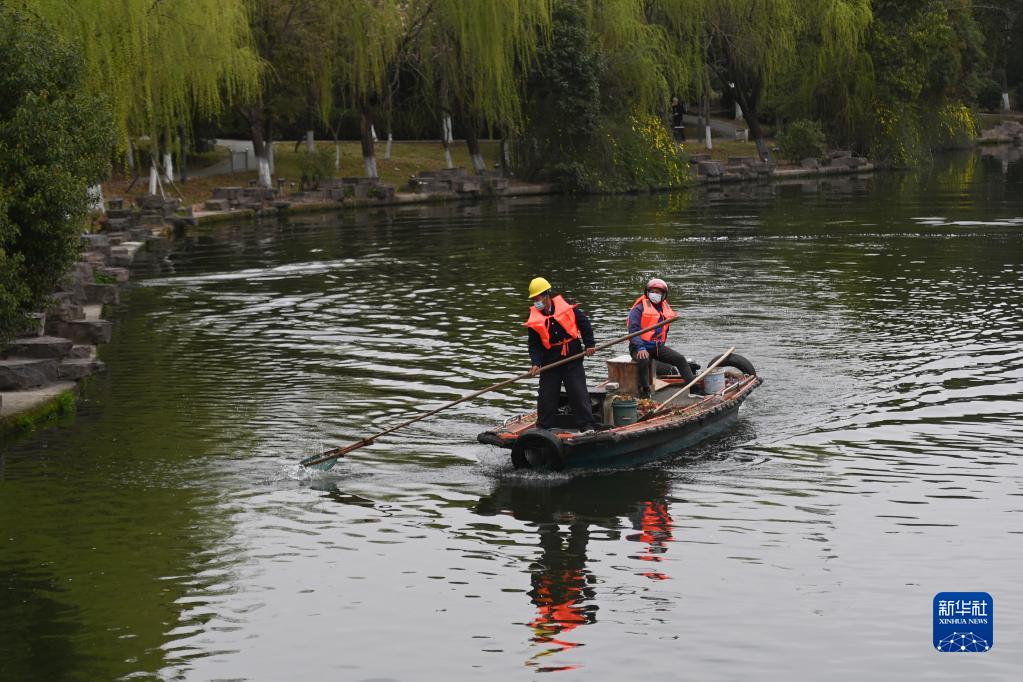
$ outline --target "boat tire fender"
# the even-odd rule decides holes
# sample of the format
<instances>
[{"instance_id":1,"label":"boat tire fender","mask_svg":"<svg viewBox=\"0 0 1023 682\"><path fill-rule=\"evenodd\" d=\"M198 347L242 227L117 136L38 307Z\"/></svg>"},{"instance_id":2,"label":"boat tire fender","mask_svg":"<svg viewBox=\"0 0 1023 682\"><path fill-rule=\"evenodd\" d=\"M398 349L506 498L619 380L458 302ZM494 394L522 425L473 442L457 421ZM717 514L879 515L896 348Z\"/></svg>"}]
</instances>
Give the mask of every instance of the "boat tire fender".
<instances>
[{"instance_id":1,"label":"boat tire fender","mask_svg":"<svg viewBox=\"0 0 1023 682\"><path fill-rule=\"evenodd\" d=\"M756 376L756 371L752 363L746 358L738 354L732 353L724 361L719 367L732 367L748 375ZM713 358L708 364L709 367L720 358L720 355Z\"/></svg>"},{"instance_id":2,"label":"boat tire fender","mask_svg":"<svg viewBox=\"0 0 1023 682\"><path fill-rule=\"evenodd\" d=\"M527 431L518 437L513 445L511 453L511 459L515 469L531 469L561 471L564 467L564 447L561 439L548 430L538 428Z\"/></svg>"}]
</instances>

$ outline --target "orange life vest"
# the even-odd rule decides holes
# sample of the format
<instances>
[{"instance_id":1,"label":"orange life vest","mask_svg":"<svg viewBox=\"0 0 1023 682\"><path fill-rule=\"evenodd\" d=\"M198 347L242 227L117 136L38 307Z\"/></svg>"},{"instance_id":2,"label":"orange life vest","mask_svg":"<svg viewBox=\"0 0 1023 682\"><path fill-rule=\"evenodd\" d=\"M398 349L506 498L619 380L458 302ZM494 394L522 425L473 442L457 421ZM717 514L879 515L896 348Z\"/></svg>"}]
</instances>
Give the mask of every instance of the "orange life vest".
<instances>
[{"instance_id":1,"label":"orange life vest","mask_svg":"<svg viewBox=\"0 0 1023 682\"><path fill-rule=\"evenodd\" d=\"M564 330L569 338L554 344L561 346L561 356L568 356L568 344L572 341L581 337L576 321L574 310L577 306L568 304L560 294L552 297L553 311L552 315L546 315L535 307L531 307L529 317L524 324L530 329L536 331L546 349L552 349L551 337L549 327L551 320L556 321Z\"/></svg>"},{"instance_id":2,"label":"orange life vest","mask_svg":"<svg viewBox=\"0 0 1023 682\"><path fill-rule=\"evenodd\" d=\"M658 311L645 295L641 295L634 303L632 309L642 303L643 309L640 325L641 329L654 325L666 319L674 316L674 312L666 300L661 303L662 311ZM649 331L639 337L646 342L665 343L670 325L665 325L657 329Z\"/></svg>"}]
</instances>

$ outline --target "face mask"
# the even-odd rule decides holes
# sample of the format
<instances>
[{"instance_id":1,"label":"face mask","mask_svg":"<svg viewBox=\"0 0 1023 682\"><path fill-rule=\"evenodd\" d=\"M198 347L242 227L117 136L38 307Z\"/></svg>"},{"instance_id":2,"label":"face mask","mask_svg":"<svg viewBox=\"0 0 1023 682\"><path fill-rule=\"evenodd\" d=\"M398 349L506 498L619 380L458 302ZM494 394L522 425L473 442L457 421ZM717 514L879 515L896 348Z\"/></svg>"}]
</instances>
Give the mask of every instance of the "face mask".
<instances>
[{"instance_id":1,"label":"face mask","mask_svg":"<svg viewBox=\"0 0 1023 682\"><path fill-rule=\"evenodd\" d=\"M649 299L652 303L656 304L660 303L663 297L661 293L655 292L651 292L647 294Z\"/></svg>"},{"instance_id":2,"label":"face mask","mask_svg":"<svg viewBox=\"0 0 1023 682\"><path fill-rule=\"evenodd\" d=\"M541 299L533 302L533 306L537 309L542 311L545 307L545 303L543 299Z\"/></svg>"}]
</instances>

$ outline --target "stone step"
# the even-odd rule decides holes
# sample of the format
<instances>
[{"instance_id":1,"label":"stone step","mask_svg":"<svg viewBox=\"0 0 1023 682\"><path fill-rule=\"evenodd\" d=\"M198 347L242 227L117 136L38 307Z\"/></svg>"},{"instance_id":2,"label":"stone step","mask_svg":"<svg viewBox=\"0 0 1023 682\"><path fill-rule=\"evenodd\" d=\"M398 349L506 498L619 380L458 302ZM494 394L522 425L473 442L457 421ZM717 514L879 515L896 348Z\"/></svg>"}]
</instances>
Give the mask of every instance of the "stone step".
<instances>
[{"instance_id":1,"label":"stone step","mask_svg":"<svg viewBox=\"0 0 1023 682\"><path fill-rule=\"evenodd\" d=\"M97 319L98 320L60 321L47 322L47 331L52 334L70 339L78 344L96 345L109 342L112 335L112 323L108 321Z\"/></svg>"},{"instance_id":2,"label":"stone step","mask_svg":"<svg viewBox=\"0 0 1023 682\"><path fill-rule=\"evenodd\" d=\"M80 235L80 240L84 251L85 250L92 250L104 252L109 248L110 243L108 237L103 234L93 234L87 233Z\"/></svg>"},{"instance_id":3,"label":"stone step","mask_svg":"<svg viewBox=\"0 0 1023 682\"><path fill-rule=\"evenodd\" d=\"M3 350L4 357L17 357L39 359L60 359L66 356L71 350L74 344L69 339L52 336L40 336L15 339Z\"/></svg>"},{"instance_id":4,"label":"stone step","mask_svg":"<svg viewBox=\"0 0 1023 682\"><path fill-rule=\"evenodd\" d=\"M25 325L16 335L19 338L30 338L43 336L45 333L46 312L34 312L27 315Z\"/></svg>"},{"instance_id":5,"label":"stone step","mask_svg":"<svg viewBox=\"0 0 1023 682\"><path fill-rule=\"evenodd\" d=\"M92 359L66 359L61 361L58 367L58 374L61 379L71 381L77 381L86 377L95 372L103 371L105 368L104 364L100 361Z\"/></svg>"},{"instance_id":6,"label":"stone step","mask_svg":"<svg viewBox=\"0 0 1023 682\"><path fill-rule=\"evenodd\" d=\"M117 267L102 266L96 268L95 271L98 275L112 279L118 283L124 283L129 281L130 277L129 269Z\"/></svg>"},{"instance_id":7,"label":"stone step","mask_svg":"<svg viewBox=\"0 0 1023 682\"><path fill-rule=\"evenodd\" d=\"M69 353L65 356L65 360L80 360L84 359L91 360L96 360L96 347L91 345L74 345Z\"/></svg>"},{"instance_id":8,"label":"stone step","mask_svg":"<svg viewBox=\"0 0 1023 682\"><path fill-rule=\"evenodd\" d=\"M116 267L129 267L132 263L136 253L142 245L142 242L132 241L126 241L119 245L112 247L110 255L109 264Z\"/></svg>"},{"instance_id":9,"label":"stone step","mask_svg":"<svg viewBox=\"0 0 1023 682\"><path fill-rule=\"evenodd\" d=\"M85 285L86 301L91 304L115 304L119 303L119 288L117 284L104 284L90 283Z\"/></svg>"},{"instance_id":10,"label":"stone step","mask_svg":"<svg viewBox=\"0 0 1023 682\"><path fill-rule=\"evenodd\" d=\"M58 379L58 362L53 359L23 358L8 358L0 360L0 391L20 390L44 385Z\"/></svg>"}]
</instances>

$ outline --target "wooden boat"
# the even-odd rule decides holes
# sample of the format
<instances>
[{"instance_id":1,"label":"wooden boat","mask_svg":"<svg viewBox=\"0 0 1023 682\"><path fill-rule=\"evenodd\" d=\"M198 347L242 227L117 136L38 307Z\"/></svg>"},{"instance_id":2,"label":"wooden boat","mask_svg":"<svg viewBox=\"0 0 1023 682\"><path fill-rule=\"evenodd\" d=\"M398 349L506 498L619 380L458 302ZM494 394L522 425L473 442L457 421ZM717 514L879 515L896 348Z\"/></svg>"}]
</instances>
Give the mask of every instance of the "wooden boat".
<instances>
[{"instance_id":1,"label":"wooden boat","mask_svg":"<svg viewBox=\"0 0 1023 682\"><path fill-rule=\"evenodd\" d=\"M617 381L607 380L590 389L591 406L602 430L581 432L571 426L575 422L567 411L567 396L562 396L563 406L551 430L536 428L536 411L510 418L502 426L479 434L477 440L481 443L509 449L513 466L517 469L560 471L564 469L631 465L674 454L726 429L736 422L740 405L762 381L749 361L741 356L733 354L720 364L724 371L724 385L712 393L705 391L706 379L694 384L692 393L678 397L660 411L655 409L687 383L678 376L658 376L653 382L654 391L649 400L638 401L637 420L631 423L614 422L614 402L620 398L630 399L636 394L635 365L627 355L608 361L609 372Z\"/></svg>"}]
</instances>

